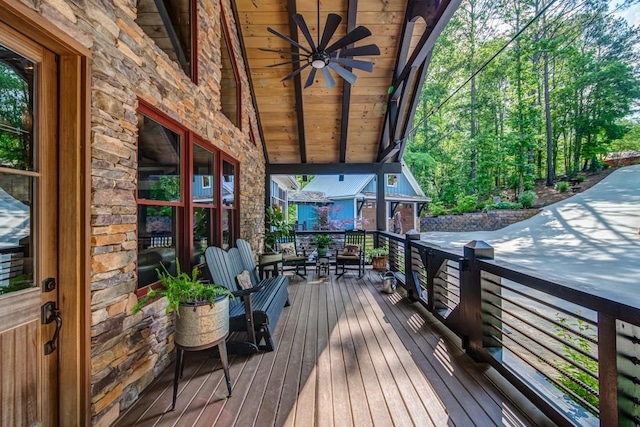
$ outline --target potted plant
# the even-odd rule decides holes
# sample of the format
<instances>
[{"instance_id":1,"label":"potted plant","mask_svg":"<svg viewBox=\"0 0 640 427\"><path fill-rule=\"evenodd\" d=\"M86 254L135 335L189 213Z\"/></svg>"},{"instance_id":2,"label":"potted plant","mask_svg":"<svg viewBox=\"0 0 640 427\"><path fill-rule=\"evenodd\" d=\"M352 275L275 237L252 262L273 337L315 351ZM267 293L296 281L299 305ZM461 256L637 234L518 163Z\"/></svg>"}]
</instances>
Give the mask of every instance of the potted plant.
<instances>
[{"instance_id":1,"label":"potted plant","mask_svg":"<svg viewBox=\"0 0 640 427\"><path fill-rule=\"evenodd\" d=\"M325 256L327 255L328 247L333 241L331 237L326 234L320 234L315 237L315 244L317 245L318 255L319 256Z\"/></svg>"},{"instance_id":2,"label":"potted plant","mask_svg":"<svg viewBox=\"0 0 640 427\"><path fill-rule=\"evenodd\" d=\"M198 268L194 267L190 275L186 272L181 271L179 262L176 258L176 275L169 273L164 265L162 265L163 271L156 269L161 287L150 290L133 308L134 313L139 312L150 300L161 297L166 297L168 302L166 312L176 311L175 343L183 347L196 347L209 344L225 336L229 329L229 297L233 297L230 291L225 287L219 285L202 283L198 278Z\"/></svg>"},{"instance_id":3,"label":"potted plant","mask_svg":"<svg viewBox=\"0 0 640 427\"><path fill-rule=\"evenodd\" d=\"M379 272L384 272L387 270L388 258L388 251L386 247L379 247L369 250L369 258L371 259L372 267L375 270Z\"/></svg>"},{"instance_id":4,"label":"potted plant","mask_svg":"<svg viewBox=\"0 0 640 427\"><path fill-rule=\"evenodd\" d=\"M282 255L278 253L277 246L278 242L281 238L289 235L289 227L285 220L284 214L282 210L279 206L274 207L268 206L266 209L265 234L264 243L264 252L261 254L260 263L266 263L274 261L278 261L282 259Z\"/></svg>"}]
</instances>

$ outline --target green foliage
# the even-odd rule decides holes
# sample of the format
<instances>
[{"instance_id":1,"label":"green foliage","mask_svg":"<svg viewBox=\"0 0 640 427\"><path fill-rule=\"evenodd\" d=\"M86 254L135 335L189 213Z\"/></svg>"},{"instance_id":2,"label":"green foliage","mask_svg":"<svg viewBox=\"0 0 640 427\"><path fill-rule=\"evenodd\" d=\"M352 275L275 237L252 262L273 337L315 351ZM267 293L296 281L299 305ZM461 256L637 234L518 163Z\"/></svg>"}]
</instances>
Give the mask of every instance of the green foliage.
<instances>
[{"instance_id":1,"label":"green foliage","mask_svg":"<svg viewBox=\"0 0 640 427\"><path fill-rule=\"evenodd\" d=\"M388 248L385 246L381 247L373 248L367 248L366 253L369 258L376 257L380 257L387 256L388 254Z\"/></svg>"},{"instance_id":2,"label":"green foliage","mask_svg":"<svg viewBox=\"0 0 640 427\"><path fill-rule=\"evenodd\" d=\"M484 208L485 211L494 210L511 210L520 209L524 206L520 203L518 203L506 201L500 201L500 202L487 205Z\"/></svg>"},{"instance_id":3,"label":"green foliage","mask_svg":"<svg viewBox=\"0 0 640 427\"><path fill-rule=\"evenodd\" d=\"M437 202L429 204L429 212L432 216L437 217L442 215L446 215L449 211L443 206L445 205L441 202Z\"/></svg>"},{"instance_id":4,"label":"green foliage","mask_svg":"<svg viewBox=\"0 0 640 427\"><path fill-rule=\"evenodd\" d=\"M534 204L537 199L537 195L534 191L528 190L520 194L518 198L519 203L525 208L529 208L533 207Z\"/></svg>"},{"instance_id":5,"label":"green foliage","mask_svg":"<svg viewBox=\"0 0 640 427\"><path fill-rule=\"evenodd\" d=\"M162 287L149 290L146 296L139 300L137 304L132 308L133 313L137 313L151 300L161 297L166 297L168 302L166 312L176 311L177 314L179 304L198 304L208 302L213 305L215 299L222 296L228 296L233 298L233 296L227 288L219 285L206 285L199 281L198 277L199 271L197 267L194 267L190 275L186 272L181 271L180 265L178 259L176 259L176 276L170 274L162 263L163 272L156 268L159 280L163 286Z\"/></svg>"},{"instance_id":6,"label":"green foliage","mask_svg":"<svg viewBox=\"0 0 640 427\"><path fill-rule=\"evenodd\" d=\"M452 210L452 212L459 213L465 213L472 212L476 211L478 203L478 199L477 195L469 195L459 194L456 201L456 206Z\"/></svg>"},{"instance_id":7,"label":"green foliage","mask_svg":"<svg viewBox=\"0 0 640 427\"><path fill-rule=\"evenodd\" d=\"M631 27L611 13L612 2L586 2L577 13L566 14L566 7L550 8L543 19L530 26L500 54L470 79L473 74L538 12L540 5L535 2L505 2L473 1L460 8L437 40L417 108L415 120L416 128L406 147L404 159L427 195L447 205L454 205L458 193L475 194L482 200L507 188L517 193L534 189L534 179L546 177L550 184L558 174L570 175L581 170L600 170L604 156L610 151L640 150L640 120L632 118L632 110L640 98L640 54L636 47L640 40L640 28ZM500 22L500 26L484 24L488 22Z\"/></svg>"},{"instance_id":8,"label":"green foliage","mask_svg":"<svg viewBox=\"0 0 640 427\"><path fill-rule=\"evenodd\" d=\"M561 317L557 321L564 326L555 328L557 337L563 341L563 353L566 358L574 363L573 364L563 360L554 360L561 373L557 379L562 385L589 403L593 408L586 405L582 405L586 409L595 413L594 408L598 408L599 404L599 399L597 394L599 389L598 372L598 360L594 357L588 356L593 353L592 345L588 340L583 337L593 335L593 331L591 326L580 319L576 319L569 322L567 318ZM591 388L595 393L589 393L585 387ZM577 329L579 335L572 331ZM585 369L581 369L577 366L579 366ZM581 351L576 350L577 347Z\"/></svg>"},{"instance_id":9,"label":"green foliage","mask_svg":"<svg viewBox=\"0 0 640 427\"><path fill-rule=\"evenodd\" d=\"M556 184L556 189L561 193L567 192L569 188L569 183L566 181L561 181Z\"/></svg>"},{"instance_id":10,"label":"green foliage","mask_svg":"<svg viewBox=\"0 0 640 427\"><path fill-rule=\"evenodd\" d=\"M0 286L0 295L25 289L29 288L33 286L33 281L29 279L29 275L24 274L9 278L9 285L5 286Z\"/></svg>"},{"instance_id":11,"label":"green foliage","mask_svg":"<svg viewBox=\"0 0 640 427\"><path fill-rule=\"evenodd\" d=\"M265 252L276 252L277 242L281 238L289 235L290 229L287 223L286 223L284 214L282 210L279 206L273 207L267 206L266 210L265 235Z\"/></svg>"},{"instance_id":12,"label":"green foliage","mask_svg":"<svg viewBox=\"0 0 640 427\"><path fill-rule=\"evenodd\" d=\"M333 242L332 238L326 234L320 234L315 236L314 241L318 247L326 247Z\"/></svg>"},{"instance_id":13,"label":"green foliage","mask_svg":"<svg viewBox=\"0 0 640 427\"><path fill-rule=\"evenodd\" d=\"M577 178L578 182L584 182L586 178L584 175L577 175L576 180Z\"/></svg>"}]
</instances>

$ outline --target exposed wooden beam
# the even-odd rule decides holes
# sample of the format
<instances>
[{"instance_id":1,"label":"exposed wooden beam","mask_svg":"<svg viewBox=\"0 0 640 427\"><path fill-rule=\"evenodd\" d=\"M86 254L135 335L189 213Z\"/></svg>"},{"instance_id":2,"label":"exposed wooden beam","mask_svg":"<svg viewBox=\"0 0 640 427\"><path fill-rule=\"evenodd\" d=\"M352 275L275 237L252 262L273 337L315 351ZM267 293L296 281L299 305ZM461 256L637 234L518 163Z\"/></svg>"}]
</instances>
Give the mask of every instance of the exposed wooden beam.
<instances>
[{"instance_id":1,"label":"exposed wooden beam","mask_svg":"<svg viewBox=\"0 0 640 427\"><path fill-rule=\"evenodd\" d=\"M412 67L420 66L426 59L428 54L433 48L437 39L444 29L459 6L462 0L444 0L440 2L434 17L431 17L435 24L434 26L428 25L425 30L411 56L401 71L394 80L392 97L401 82L405 80L408 76Z\"/></svg>"},{"instance_id":2,"label":"exposed wooden beam","mask_svg":"<svg viewBox=\"0 0 640 427\"><path fill-rule=\"evenodd\" d=\"M307 163L307 164L296 164L268 164L266 167L266 173L272 175L332 175L345 174L343 175L356 174L401 173L402 169L401 163L342 163L320 164Z\"/></svg>"},{"instance_id":3,"label":"exposed wooden beam","mask_svg":"<svg viewBox=\"0 0 640 427\"><path fill-rule=\"evenodd\" d=\"M247 54L243 36L242 33L242 26L237 24L240 22L236 2L231 0L231 7L239 38L240 47L242 55L242 58L245 58L244 64L249 85L252 103L254 110L259 134L266 163L269 164L269 158L262 125L257 103L257 99L254 88L251 71L249 65L249 61L246 60ZM252 125L249 122L250 134L251 134Z\"/></svg>"},{"instance_id":4,"label":"exposed wooden beam","mask_svg":"<svg viewBox=\"0 0 640 427\"><path fill-rule=\"evenodd\" d=\"M188 62L179 39L163 0L154 0L154 3L157 9L166 31L169 39L179 62L183 70L191 72L191 68Z\"/></svg>"},{"instance_id":5,"label":"exposed wooden beam","mask_svg":"<svg viewBox=\"0 0 640 427\"><path fill-rule=\"evenodd\" d=\"M414 89L410 103L410 109L407 116L407 119L404 125L404 130L401 137L401 144L399 149L397 159L401 160L411 131L413 126L415 116L418 104L420 99L421 89L423 86L431 57L431 51L427 59L421 66L418 72L418 81Z\"/></svg>"},{"instance_id":6,"label":"exposed wooden beam","mask_svg":"<svg viewBox=\"0 0 640 427\"><path fill-rule=\"evenodd\" d=\"M339 159L341 163L346 163L347 139L349 119L349 115L351 92L351 84L345 80L343 84L342 109L340 139L340 148ZM347 14L347 34L353 30L356 25L358 0L349 0ZM345 48L351 48L354 44L350 44ZM351 71L351 67L344 67L349 71Z\"/></svg>"},{"instance_id":7,"label":"exposed wooden beam","mask_svg":"<svg viewBox=\"0 0 640 427\"><path fill-rule=\"evenodd\" d=\"M298 133L300 156L300 163L307 163L304 118L304 109L302 97L302 86L301 73L298 73L294 78L294 84L297 120ZM289 17L290 38L298 43L298 28L293 20L293 16L296 12L296 0L288 0L287 5ZM300 69L300 64L296 62L292 62L293 71ZM291 51L298 53L299 49L295 46L291 46Z\"/></svg>"}]
</instances>

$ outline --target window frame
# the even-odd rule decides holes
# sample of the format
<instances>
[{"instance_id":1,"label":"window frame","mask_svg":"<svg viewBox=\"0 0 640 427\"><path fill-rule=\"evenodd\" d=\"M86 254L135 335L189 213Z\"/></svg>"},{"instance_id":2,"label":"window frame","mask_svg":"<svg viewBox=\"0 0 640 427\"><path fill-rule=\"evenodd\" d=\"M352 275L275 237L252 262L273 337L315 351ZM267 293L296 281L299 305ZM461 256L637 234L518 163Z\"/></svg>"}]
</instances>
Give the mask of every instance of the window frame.
<instances>
[{"instance_id":1,"label":"window frame","mask_svg":"<svg viewBox=\"0 0 640 427\"><path fill-rule=\"evenodd\" d=\"M237 62L232 48L229 27L224 8L221 1L220 7L221 9L221 24L222 28L221 35L221 51L222 49L222 38L224 38L224 43L226 47L228 55L230 59L232 70L236 84L236 116L237 128L242 131L243 127L242 100L242 84ZM220 94L222 99L222 78L221 76L220 89ZM221 67L221 72L224 74L226 70ZM221 103L221 111L222 109L222 101ZM227 117L225 113L222 114Z\"/></svg>"},{"instance_id":2,"label":"window frame","mask_svg":"<svg viewBox=\"0 0 640 427\"><path fill-rule=\"evenodd\" d=\"M222 197L223 165L225 161L234 166L234 202L233 207L226 207L225 210L233 210L233 217L234 225L232 238L233 243L239 236L240 205L239 200L240 193L238 184L240 176L240 162L205 139L190 130L185 126L142 99L138 99L138 107L135 113L144 115L180 136L181 158L180 162L181 202L162 201L140 198L138 194L138 166L137 162L139 146L137 141L136 150L136 188L135 192L136 208L136 241L139 242L139 220L138 207L142 205L163 206L169 206L178 208L176 229L178 237L175 242L176 254L182 266L191 265L194 254L194 243L193 220L194 208L203 208L212 209L212 225L214 229L211 234L213 240L210 245L222 246L222 230L223 208ZM194 203L193 198L193 152L196 145L214 155L213 172L213 203ZM149 289L160 287L159 281L154 283L136 289L136 296L141 297L146 295ZM138 270L138 260L139 248L136 248L136 275Z\"/></svg>"}]
</instances>

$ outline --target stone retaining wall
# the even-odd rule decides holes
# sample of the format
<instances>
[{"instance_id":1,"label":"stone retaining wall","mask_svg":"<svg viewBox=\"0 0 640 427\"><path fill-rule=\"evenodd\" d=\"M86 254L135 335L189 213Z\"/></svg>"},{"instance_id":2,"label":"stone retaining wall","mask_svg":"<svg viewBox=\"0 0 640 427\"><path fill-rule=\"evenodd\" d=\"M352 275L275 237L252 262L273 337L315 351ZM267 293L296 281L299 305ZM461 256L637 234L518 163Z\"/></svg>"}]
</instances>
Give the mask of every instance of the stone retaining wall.
<instances>
[{"instance_id":1,"label":"stone retaining wall","mask_svg":"<svg viewBox=\"0 0 640 427\"><path fill-rule=\"evenodd\" d=\"M460 215L446 215L435 217L422 217L420 220L420 232L438 231L453 232L463 231L467 232L476 231L489 231L501 229L511 224L525 220L538 213L540 209L523 209L519 210L493 210L488 212L468 213Z\"/></svg>"},{"instance_id":2,"label":"stone retaining wall","mask_svg":"<svg viewBox=\"0 0 640 427\"><path fill-rule=\"evenodd\" d=\"M20 0L25 4L92 51L89 79L91 83L91 166L87 174L91 180L91 283L86 285L91 288L91 420L93 426L108 426L137 399L138 395L171 363L173 347L173 316L165 314L166 300L162 299L145 307L141 313L133 315L130 308L136 303L137 219L136 190L137 166L138 98L146 101L240 162L240 234L257 249L263 232L265 162L234 19L229 0L215 1L197 0L198 32L198 83L194 83L136 24L138 2L134 0ZM221 13L225 14L231 37L230 47L238 63L242 93L242 131L234 126L220 111ZM250 136L250 127L254 127L255 145Z\"/></svg>"}]
</instances>

